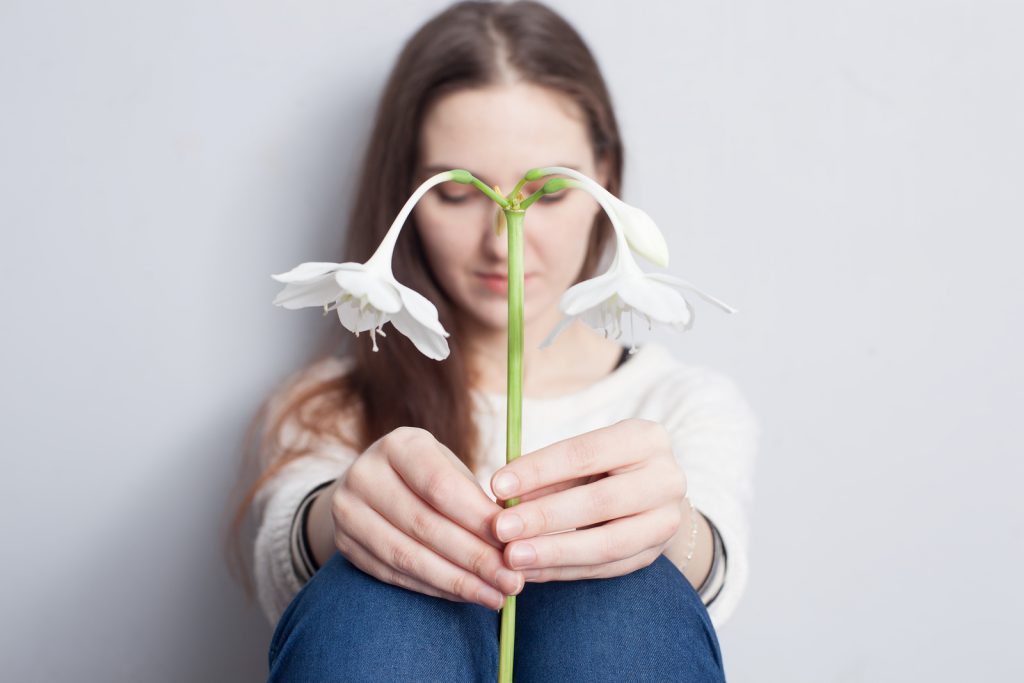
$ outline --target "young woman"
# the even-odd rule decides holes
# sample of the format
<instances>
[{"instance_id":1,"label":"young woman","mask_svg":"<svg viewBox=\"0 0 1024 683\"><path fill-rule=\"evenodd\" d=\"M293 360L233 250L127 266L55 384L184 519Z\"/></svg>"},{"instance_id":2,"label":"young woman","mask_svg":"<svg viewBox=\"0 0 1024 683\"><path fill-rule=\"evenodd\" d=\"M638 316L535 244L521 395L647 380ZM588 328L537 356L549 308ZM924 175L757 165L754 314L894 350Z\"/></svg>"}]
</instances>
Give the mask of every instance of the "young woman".
<instances>
[{"instance_id":1,"label":"young woman","mask_svg":"<svg viewBox=\"0 0 1024 683\"><path fill-rule=\"evenodd\" d=\"M269 654L272 681L496 680L500 609L506 595L517 595L516 680L723 680L724 674L715 630L731 613L745 585L755 426L747 405L727 377L680 362L655 342L635 352L577 321L566 327L549 348L537 348L562 317L557 302L568 287L598 273L611 232L607 219L590 195L568 191L544 197L526 213L523 457L504 465L507 236L497 233L498 207L473 187L446 182L419 201L395 248L395 278L431 299L449 336L450 356L441 362L424 357L398 332L376 342L346 335L347 349L320 357L290 379L266 405L260 477L245 496L235 523L251 511L257 523L254 564L258 597L275 631ZM357 188L342 261L366 261L414 187L436 172L460 167L508 191L529 167L571 165L619 195L624 154L608 92L592 55L572 26L540 3L463 2L434 17L407 42L383 92ZM494 474L511 473L514 489L502 490ZM500 502L518 496L520 504L506 511Z\"/></svg>"}]
</instances>

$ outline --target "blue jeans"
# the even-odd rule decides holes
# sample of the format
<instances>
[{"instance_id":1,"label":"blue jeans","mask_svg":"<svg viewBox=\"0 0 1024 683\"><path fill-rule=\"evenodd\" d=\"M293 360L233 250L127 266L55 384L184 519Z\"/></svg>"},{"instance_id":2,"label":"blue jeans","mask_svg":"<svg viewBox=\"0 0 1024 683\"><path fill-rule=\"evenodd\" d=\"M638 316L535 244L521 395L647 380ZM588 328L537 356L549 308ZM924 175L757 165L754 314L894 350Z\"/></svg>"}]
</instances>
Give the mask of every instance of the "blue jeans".
<instances>
[{"instance_id":1,"label":"blue jeans","mask_svg":"<svg viewBox=\"0 0 1024 683\"><path fill-rule=\"evenodd\" d=\"M295 596L277 624L269 650L269 680L276 683L344 681L349 682L493 682L498 676L500 614L480 605L450 601L388 584L366 574L337 552ZM718 639L705 607L692 586L671 561L661 554L653 564L621 577L527 584L517 598L513 677L518 683L590 681L594 682L683 681L699 683L725 681Z\"/></svg>"}]
</instances>

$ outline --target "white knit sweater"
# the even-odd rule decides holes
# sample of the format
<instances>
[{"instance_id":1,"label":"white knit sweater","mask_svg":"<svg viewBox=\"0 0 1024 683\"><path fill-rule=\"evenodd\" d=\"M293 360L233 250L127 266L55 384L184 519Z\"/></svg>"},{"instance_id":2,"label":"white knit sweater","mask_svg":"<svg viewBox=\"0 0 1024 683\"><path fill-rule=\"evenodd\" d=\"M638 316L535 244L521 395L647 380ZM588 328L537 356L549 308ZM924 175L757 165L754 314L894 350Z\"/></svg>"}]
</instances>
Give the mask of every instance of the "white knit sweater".
<instances>
[{"instance_id":1,"label":"white knit sweater","mask_svg":"<svg viewBox=\"0 0 1024 683\"><path fill-rule=\"evenodd\" d=\"M671 434L675 454L687 478L690 501L718 529L728 556L723 588L707 608L712 621L718 628L733 612L748 580L749 517L758 426L755 417L731 380L718 373L679 362L663 346L649 341L617 370L581 391L555 398L523 398L522 453L529 453L552 443L633 417L655 420ZM309 434L290 430L286 439L315 444L315 452L290 463L256 495L254 507L258 528L254 551L254 567L259 603L273 626L303 584L293 565L289 534L295 513L305 495L319 484L339 477L357 454L336 442L314 442ZM475 415L485 460L476 478L487 495L494 500L489 484L490 476L505 463L505 397L474 390ZM305 371L302 377L312 379L345 372L349 359L328 358Z\"/></svg>"}]
</instances>

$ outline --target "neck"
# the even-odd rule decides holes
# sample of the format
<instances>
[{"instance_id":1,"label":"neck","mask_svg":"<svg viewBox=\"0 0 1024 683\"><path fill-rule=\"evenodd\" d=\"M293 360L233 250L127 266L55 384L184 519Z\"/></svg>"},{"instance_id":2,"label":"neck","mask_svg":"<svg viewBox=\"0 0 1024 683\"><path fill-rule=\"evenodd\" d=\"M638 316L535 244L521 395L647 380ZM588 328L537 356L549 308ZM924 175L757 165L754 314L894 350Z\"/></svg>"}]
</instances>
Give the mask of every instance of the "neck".
<instances>
[{"instance_id":1,"label":"neck","mask_svg":"<svg viewBox=\"0 0 1024 683\"><path fill-rule=\"evenodd\" d=\"M527 397L559 396L587 386L612 370L619 357L621 345L576 320L562 331L551 345L543 349L538 348L561 318L561 313L555 309L554 314L526 322L524 332L523 375L523 395ZM502 394L506 391L507 369L507 332L503 329L469 327L466 348L473 387L489 393Z\"/></svg>"}]
</instances>

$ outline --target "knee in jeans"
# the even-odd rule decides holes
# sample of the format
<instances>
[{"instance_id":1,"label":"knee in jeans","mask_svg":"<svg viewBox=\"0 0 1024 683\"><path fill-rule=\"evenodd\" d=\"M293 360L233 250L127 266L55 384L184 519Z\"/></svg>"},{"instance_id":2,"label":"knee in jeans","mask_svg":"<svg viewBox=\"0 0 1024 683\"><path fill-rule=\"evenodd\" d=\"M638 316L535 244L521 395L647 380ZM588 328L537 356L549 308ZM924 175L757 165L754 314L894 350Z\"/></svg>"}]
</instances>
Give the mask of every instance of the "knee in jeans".
<instances>
[{"instance_id":1,"label":"knee in jeans","mask_svg":"<svg viewBox=\"0 0 1024 683\"><path fill-rule=\"evenodd\" d=\"M383 582L359 569L337 552L292 601L275 630L270 651L271 667L280 654L287 659L313 657L347 658L349 664L369 665L375 658L383 657L380 663L399 661L407 655L411 658L416 653L405 650L422 648L425 638L441 649L467 650L480 643L480 633L496 633L498 615L485 607L452 601L423 594ZM338 646L344 644L344 653Z\"/></svg>"}]
</instances>

